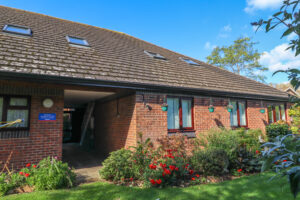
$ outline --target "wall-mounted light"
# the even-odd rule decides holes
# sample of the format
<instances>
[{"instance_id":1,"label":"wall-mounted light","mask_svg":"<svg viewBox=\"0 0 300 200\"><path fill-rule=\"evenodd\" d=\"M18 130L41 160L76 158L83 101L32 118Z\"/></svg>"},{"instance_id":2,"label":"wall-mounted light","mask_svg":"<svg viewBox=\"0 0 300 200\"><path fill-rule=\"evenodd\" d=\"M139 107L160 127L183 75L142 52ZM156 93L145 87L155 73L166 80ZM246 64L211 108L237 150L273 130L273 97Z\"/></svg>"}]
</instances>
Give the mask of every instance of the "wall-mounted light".
<instances>
[{"instance_id":1,"label":"wall-mounted light","mask_svg":"<svg viewBox=\"0 0 300 200\"><path fill-rule=\"evenodd\" d=\"M214 109L215 109L213 105L213 101L211 96L210 99L210 104L208 108L210 110L208 111L212 113L213 111L214 113Z\"/></svg>"}]
</instances>

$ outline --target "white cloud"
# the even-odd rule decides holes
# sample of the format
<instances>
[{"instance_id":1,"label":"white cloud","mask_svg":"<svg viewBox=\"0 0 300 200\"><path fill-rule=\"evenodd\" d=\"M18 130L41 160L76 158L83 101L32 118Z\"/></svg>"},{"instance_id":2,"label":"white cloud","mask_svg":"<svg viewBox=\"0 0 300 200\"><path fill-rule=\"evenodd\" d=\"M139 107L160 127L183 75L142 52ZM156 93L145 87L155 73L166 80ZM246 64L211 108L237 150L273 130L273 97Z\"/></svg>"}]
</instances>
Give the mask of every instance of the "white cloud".
<instances>
[{"instance_id":1,"label":"white cloud","mask_svg":"<svg viewBox=\"0 0 300 200\"><path fill-rule=\"evenodd\" d=\"M209 42L206 42L204 46L205 49L209 50L213 50L216 46L217 45L213 45Z\"/></svg>"},{"instance_id":2,"label":"white cloud","mask_svg":"<svg viewBox=\"0 0 300 200\"><path fill-rule=\"evenodd\" d=\"M230 24L225 26L224 25L223 30L226 32L231 32L232 29Z\"/></svg>"},{"instance_id":3,"label":"white cloud","mask_svg":"<svg viewBox=\"0 0 300 200\"><path fill-rule=\"evenodd\" d=\"M293 32L287 36L286 39L289 41L297 38L297 34Z\"/></svg>"},{"instance_id":4,"label":"white cloud","mask_svg":"<svg viewBox=\"0 0 300 200\"><path fill-rule=\"evenodd\" d=\"M284 70L292 68L299 68L300 64L300 56L295 57L295 53L294 52L290 50L285 50L290 46L286 43L285 43L275 47L275 48L268 52L264 52L262 56L261 55L260 63L264 66L268 67L271 72L273 72L277 70Z\"/></svg>"},{"instance_id":5,"label":"white cloud","mask_svg":"<svg viewBox=\"0 0 300 200\"><path fill-rule=\"evenodd\" d=\"M274 9L279 7L283 2L283 0L247 0L247 7L244 9L246 13L251 13L256 10L257 10Z\"/></svg>"}]
</instances>

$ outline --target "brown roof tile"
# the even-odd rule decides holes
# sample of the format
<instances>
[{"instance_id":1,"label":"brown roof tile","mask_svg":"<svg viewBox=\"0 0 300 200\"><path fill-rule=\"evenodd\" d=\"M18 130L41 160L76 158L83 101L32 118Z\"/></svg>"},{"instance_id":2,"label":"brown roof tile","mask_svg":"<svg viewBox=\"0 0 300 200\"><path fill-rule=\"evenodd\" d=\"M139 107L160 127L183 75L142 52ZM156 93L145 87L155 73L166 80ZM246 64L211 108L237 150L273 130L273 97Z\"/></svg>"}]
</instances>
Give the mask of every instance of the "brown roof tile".
<instances>
[{"instance_id":1,"label":"brown roof tile","mask_svg":"<svg viewBox=\"0 0 300 200\"><path fill-rule=\"evenodd\" d=\"M0 6L0 25L1 29L6 24L20 25L30 27L34 33L32 37L17 36L9 34L0 31L0 71L4 72L27 73L55 76L100 80L116 81L130 83L137 83L157 86L176 87L204 90L212 90L216 91L269 96L286 98L287 94L272 87L266 85L232 73L194 59L190 58L201 66L189 65L178 58L180 57L188 57L157 46L123 33L69 21L16 9ZM82 48L70 46L66 39L66 35L76 36L86 39L91 47L89 48ZM167 58L167 60L154 59L144 53L144 50L155 52L160 54Z\"/></svg>"}]
</instances>

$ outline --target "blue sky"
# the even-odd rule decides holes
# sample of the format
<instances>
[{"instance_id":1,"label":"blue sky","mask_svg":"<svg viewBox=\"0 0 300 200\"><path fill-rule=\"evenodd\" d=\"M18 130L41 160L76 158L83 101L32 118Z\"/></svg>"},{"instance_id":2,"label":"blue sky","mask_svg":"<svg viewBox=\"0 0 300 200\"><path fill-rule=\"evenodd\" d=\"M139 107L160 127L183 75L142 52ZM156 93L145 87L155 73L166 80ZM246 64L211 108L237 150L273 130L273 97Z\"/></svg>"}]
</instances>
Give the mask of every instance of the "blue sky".
<instances>
[{"instance_id":1,"label":"blue sky","mask_svg":"<svg viewBox=\"0 0 300 200\"><path fill-rule=\"evenodd\" d=\"M261 52L265 52L261 60L262 64L271 70L266 74L268 78L267 82L277 83L286 82L287 78L285 74L280 74L272 77L271 75L276 69L295 68L300 65L300 58L295 58L292 52L284 51L289 40L285 39L279 39L284 27L267 34L263 31L254 32L253 28L249 23L261 18L267 18L272 15L281 4L281 0L216 0L212 1L208 0L146 0L86 0L82 1L66 0L0 0L0 5L12 7L45 14L48 15L118 31L123 32L158 45L189 56L205 61L205 57L209 55L214 46L218 46L229 45L236 39L241 36L249 36L257 43L256 48Z\"/></svg>"}]
</instances>

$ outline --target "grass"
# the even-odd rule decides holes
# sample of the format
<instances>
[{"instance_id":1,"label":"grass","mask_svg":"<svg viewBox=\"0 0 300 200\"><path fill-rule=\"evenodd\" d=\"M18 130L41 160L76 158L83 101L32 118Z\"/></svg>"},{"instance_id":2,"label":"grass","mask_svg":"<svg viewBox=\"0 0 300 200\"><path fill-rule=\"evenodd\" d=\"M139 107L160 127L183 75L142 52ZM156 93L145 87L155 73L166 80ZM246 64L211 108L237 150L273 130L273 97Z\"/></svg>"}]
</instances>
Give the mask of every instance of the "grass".
<instances>
[{"instance_id":1,"label":"grass","mask_svg":"<svg viewBox=\"0 0 300 200\"><path fill-rule=\"evenodd\" d=\"M195 199L200 200L270 200L274 199L279 200L291 200L293 199L287 183L285 179L273 181L269 181L271 174L263 174L261 175L255 175L241 178L216 184L210 184L193 186L185 188L167 188L163 189L151 188L144 189L133 187L118 186L111 184L98 182L89 184L85 184L69 190L63 190L45 191L14 195L10 195L3 198L5 200L49 200L47 199L56 200L66 199L73 200L100 200L148 200L154 200L158 199L163 200L191 200Z\"/></svg>"}]
</instances>

